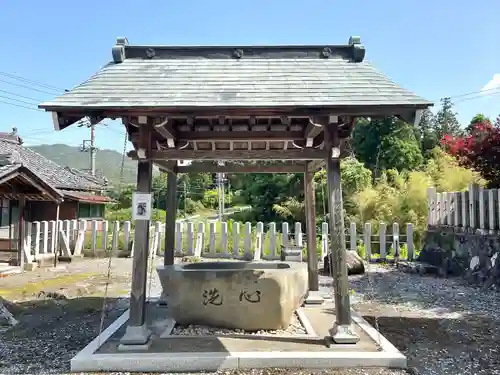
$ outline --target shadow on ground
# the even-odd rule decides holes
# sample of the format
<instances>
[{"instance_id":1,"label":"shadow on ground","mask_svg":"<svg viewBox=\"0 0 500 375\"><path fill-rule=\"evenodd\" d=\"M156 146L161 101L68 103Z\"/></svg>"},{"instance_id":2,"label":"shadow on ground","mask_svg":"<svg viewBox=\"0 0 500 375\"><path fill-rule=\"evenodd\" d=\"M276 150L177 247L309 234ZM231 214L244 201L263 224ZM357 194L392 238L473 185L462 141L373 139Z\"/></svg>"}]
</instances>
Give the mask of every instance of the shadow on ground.
<instances>
[{"instance_id":1,"label":"shadow on ground","mask_svg":"<svg viewBox=\"0 0 500 375\"><path fill-rule=\"evenodd\" d=\"M483 291L476 287L469 285L461 278L456 277L442 278L431 275L421 275L402 272L393 266L386 266L377 270L360 275L349 277L350 288L353 293L363 295L365 301L369 301L375 304L407 306L416 311L423 310L431 310L435 313L455 313L463 315L487 313L491 311L500 311L500 295L497 291L491 290ZM321 276L320 283L321 287L327 289L332 287L332 282L330 276Z\"/></svg>"},{"instance_id":2,"label":"shadow on ground","mask_svg":"<svg viewBox=\"0 0 500 375\"><path fill-rule=\"evenodd\" d=\"M365 315L365 319L374 326L378 325L380 332L394 345L408 357L408 366L419 374L429 373L430 364L424 359L431 357L439 359L439 366L442 373L456 373L457 369L462 369L464 373L474 373L495 374L500 366L500 356L498 352L498 344L500 340L500 333L496 327L498 323L491 318L479 316L467 316L462 319L444 319L389 317L381 316L377 317Z\"/></svg>"},{"instance_id":3,"label":"shadow on ground","mask_svg":"<svg viewBox=\"0 0 500 375\"><path fill-rule=\"evenodd\" d=\"M19 322L16 326L0 332L0 374L17 373L21 374L30 373L60 373L69 372L70 366L70 359L98 335L101 323L101 317L103 317L103 330L127 309L126 302L122 299L110 298L106 299L106 306L103 311L103 297L83 297L70 299L52 299L38 300L16 303L5 302L6 306Z\"/></svg>"}]
</instances>

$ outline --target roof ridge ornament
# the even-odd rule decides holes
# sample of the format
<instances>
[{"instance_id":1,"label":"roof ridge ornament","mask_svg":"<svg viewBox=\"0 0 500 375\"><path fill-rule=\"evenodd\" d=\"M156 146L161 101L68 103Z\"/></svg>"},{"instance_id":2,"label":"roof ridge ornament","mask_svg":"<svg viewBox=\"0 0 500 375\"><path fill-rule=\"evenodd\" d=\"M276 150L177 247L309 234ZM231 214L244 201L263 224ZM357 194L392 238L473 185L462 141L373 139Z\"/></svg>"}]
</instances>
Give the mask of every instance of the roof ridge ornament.
<instances>
[{"instance_id":1,"label":"roof ridge ornament","mask_svg":"<svg viewBox=\"0 0 500 375\"><path fill-rule=\"evenodd\" d=\"M156 53L155 49L150 47L151 48L147 48L145 52L148 59L151 59L155 57Z\"/></svg>"},{"instance_id":2,"label":"roof ridge ornament","mask_svg":"<svg viewBox=\"0 0 500 375\"><path fill-rule=\"evenodd\" d=\"M330 47L325 47L322 51L321 53L323 58L328 58L332 55L332 51Z\"/></svg>"},{"instance_id":3,"label":"roof ridge ornament","mask_svg":"<svg viewBox=\"0 0 500 375\"><path fill-rule=\"evenodd\" d=\"M118 37L117 40L116 45L112 47L112 53L113 61L116 63L122 63L126 58L125 50L125 46L129 44L128 39L125 37Z\"/></svg>"},{"instance_id":4,"label":"roof ridge ornament","mask_svg":"<svg viewBox=\"0 0 500 375\"><path fill-rule=\"evenodd\" d=\"M239 48L233 51L233 56L237 59L241 59L243 57L244 53L243 49Z\"/></svg>"},{"instance_id":5,"label":"roof ridge ornament","mask_svg":"<svg viewBox=\"0 0 500 375\"><path fill-rule=\"evenodd\" d=\"M354 62L362 62L364 59L366 51L364 46L361 42L361 38L358 36L350 36L348 44L351 46L352 50L352 57Z\"/></svg>"}]
</instances>

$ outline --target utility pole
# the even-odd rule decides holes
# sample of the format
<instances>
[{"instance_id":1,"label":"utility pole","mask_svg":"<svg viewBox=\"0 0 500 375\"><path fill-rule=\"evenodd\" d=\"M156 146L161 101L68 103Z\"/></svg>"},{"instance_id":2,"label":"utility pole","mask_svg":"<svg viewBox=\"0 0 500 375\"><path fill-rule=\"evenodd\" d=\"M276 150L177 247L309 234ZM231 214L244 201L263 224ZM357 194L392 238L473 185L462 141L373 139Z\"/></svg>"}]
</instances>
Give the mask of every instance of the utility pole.
<instances>
[{"instance_id":1,"label":"utility pole","mask_svg":"<svg viewBox=\"0 0 500 375\"><path fill-rule=\"evenodd\" d=\"M224 173L218 172L216 175L217 184L218 200L218 211L219 221L222 221L225 210L225 196L224 198L225 191L224 187L225 175ZM224 166L225 165L224 161L219 161L216 163L220 166Z\"/></svg>"},{"instance_id":2,"label":"utility pole","mask_svg":"<svg viewBox=\"0 0 500 375\"><path fill-rule=\"evenodd\" d=\"M218 201L218 213L219 221L222 221L225 211L225 183L226 179L225 177L225 173L221 173L219 172L216 176L217 183Z\"/></svg>"},{"instance_id":3,"label":"utility pole","mask_svg":"<svg viewBox=\"0 0 500 375\"><path fill-rule=\"evenodd\" d=\"M224 218L225 208L225 174L223 173L221 173L221 222Z\"/></svg>"},{"instance_id":4,"label":"utility pole","mask_svg":"<svg viewBox=\"0 0 500 375\"><path fill-rule=\"evenodd\" d=\"M85 140L83 141L81 151L84 152L89 152L90 156L90 172L92 176L95 176L96 168L96 155L97 149L95 146L95 125L90 123L86 123L88 124L84 124L89 128L90 128L90 140Z\"/></svg>"},{"instance_id":5,"label":"utility pole","mask_svg":"<svg viewBox=\"0 0 500 375\"><path fill-rule=\"evenodd\" d=\"M95 137L95 125L90 124L90 163L91 175L95 177L95 166L96 158Z\"/></svg>"},{"instance_id":6,"label":"utility pole","mask_svg":"<svg viewBox=\"0 0 500 375\"><path fill-rule=\"evenodd\" d=\"M184 194L184 214L187 218L187 213L186 209L187 207L186 203L187 197L187 186L185 181L183 182Z\"/></svg>"},{"instance_id":7,"label":"utility pole","mask_svg":"<svg viewBox=\"0 0 500 375\"><path fill-rule=\"evenodd\" d=\"M222 201L221 184L221 180L222 180L220 171L216 175L217 192L218 196L218 220L221 221L222 221Z\"/></svg>"}]
</instances>

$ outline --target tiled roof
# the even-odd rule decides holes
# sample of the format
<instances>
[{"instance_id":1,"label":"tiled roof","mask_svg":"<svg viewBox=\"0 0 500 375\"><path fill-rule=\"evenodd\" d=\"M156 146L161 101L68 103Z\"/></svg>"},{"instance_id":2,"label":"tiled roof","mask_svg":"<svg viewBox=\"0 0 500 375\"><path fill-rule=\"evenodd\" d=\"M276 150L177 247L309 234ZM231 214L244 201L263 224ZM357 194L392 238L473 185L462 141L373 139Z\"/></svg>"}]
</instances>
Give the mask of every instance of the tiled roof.
<instances>
[{"instance_id":1,"label":"tiled roof","mask_svg":"<svg viewBox=\"0 0 500 375\"><path fill-rule=\"evenodd\" d=\"M8 165L4 165L0 166L0 178L8 174L13 172L18 169L19 169L20 165L18 164L6 164Z\"/></svg>"},{"instance_id":2,"label":"tiled roof","mask_svg":"<svg viewBox=\"0 0 500 375\"><path fill-rule=\"evenodd\" d=\"M80 174L76 174L65 168L60 166L34 151L19 144L9 139L4 139L0 138L0 154L7 154L18 153L22 164L50 185L58 189L93 190L102 190L103 186L97 183L91 181L92 177L86 178ZM0 176L10 172L9 168L13 168L13 164L6 164L0 168Z\"/></svg>"},{"instance_id":3,"label":"tiled roof","mask_svg":"<svg viewBox=\"0 0 500 375\"><path fill-rule=\"evenodd\" d=\"M351 39L349 45L341 46L194 47L140 46L131 46L123 39L113 50L114 62L108 64L87 81L52 101L43 103L39 107L54 111L72 108L96 109L162 107L166 108L235 107L287 107L291 106L330 107L402 106L416 109L429 107L432 103L397 85L364 60L364 48L357 39Z\"/></svg>"},{"instance_id":4,"label":"tiled roof","mask_svg":"<svg viewBox=\"0 0 500 375\"><path fill-rule=\"evenodd\" d=\"M91 193L76 191L61 190L65 197L83 202L90 203L107 203L112 202L114 201L110 197L98 195L91 194Z\"/></svg>"},{"instance_id":5,"label":"tiled roof","mask_svg":"<svg viewBox=\"0 0 500 375\"><path fill-rule=\"evenodd\" d=\"M23 173L23 172L36 178L36 181L47 189L48 192L53 198L58 199L63 197L63 193L52 185L50 184L38 174L34 171L21 163L16 161L10 164L2 164L10 161L3 158L0 161L0 178L3 178L16 171ZM7 195L16 195L16 193L7 193ZM1 154L1 156L6 156L6 154ZM33 195L32 193L28 195Z\"/></svg>"}]
</instances>

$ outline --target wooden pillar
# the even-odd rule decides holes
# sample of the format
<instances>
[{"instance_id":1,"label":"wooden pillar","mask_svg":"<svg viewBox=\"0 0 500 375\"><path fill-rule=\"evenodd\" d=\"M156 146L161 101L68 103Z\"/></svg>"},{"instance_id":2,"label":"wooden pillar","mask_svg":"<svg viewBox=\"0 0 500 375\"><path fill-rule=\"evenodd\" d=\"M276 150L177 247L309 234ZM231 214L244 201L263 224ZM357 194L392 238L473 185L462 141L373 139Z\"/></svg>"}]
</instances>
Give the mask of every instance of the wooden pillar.
<instances>
[{"instance_id":1,"label":"wooden pillar","mask_svg":"<svg viewBox=\"0 0 500 375\"><path fill-rule=\"evenodd\" d=\"M25 197L22 193L19 196L19 208L18 231L18 263L21 269L24 270L25 263L24 250L24 227L25 219L24 221L25 201Z\"/></svg>"},{"instance_id":2,"label":"wooden pillar","mask_svg":"<svg viewBox=\"0 0 500 375\"><path fill-rule=\"evenodd\" d=\"M136 220L135 224L132 280L130 302L130 306L128 324L126 331L120 342L124 345L144 345L148 343L151 333L146 326L145 317L146 293L147 270L149 247L149 234L150 220ZM143 152L145 157L138 160L137 179L137 192L151 194L152 186L152 168L153 164L149 157L151 152L152 140L151 134L152 130L152 126L146 120L146 123L141 123L139 129L140 135L138 148Z\"/></svg>"},{"instance_id":3,"label":"wooden pillar","mask_svg":"<svg viewBox=\"0 0 500 375\"><path fill-rule=\"evenodd\" d=\"M319 291L318 268L318 264L316 244L316 219L315 196L314 181L313 183L314 172L308 171L309 163L306 163L304 175L304 185L305 207L305 216L307 239L307 253L308 275L308 279L309 291Z\"/></svg>"},{"instance_id":4,"label":"wooden pillar","mask_svg":"<svg viewBox=\"0 0 500 375\"><path fill-rule=\"evenodd\" d=\"M175 228L177 205L177 199L176 201L177 193L177 174L173 172L168 172L167 183L167 193L165 231L165 239L164 262L164 266L174 265L175 245Z\"/></svg>"},{"instance_id":5,"label":"wooden pillar","mask_svg":"<svg viewBox=\"0 0 500 375\"><path fill-rule=\"evenodd\" d=\"M355 343L359 341L359 337L354 331L352 327L350 306L347 263L346 262L346 248L343 209L340 167L340 140L338 132L338 121L337 116L331 116L324 119L325 145L325 150L327 153L326 163L330 229L330 266L332 271L333 277L336 317L336 321L330 332L331 337L335 343Z\"/></svg>"},{"instance_id":6,"label":"wooden pillar","mask_svg":"<svg viewBox=\"0 0 500 375\"><path fill-rule=\"evenodd\" d=\"M56 225L55 229L56 233L52 235L55 235L54 258L54 267L57 267L58 257L61 255L59 251L59 224L60 208L60 204L61 203L57 202L56 213Z\"/></svg>"}]
</instances>

